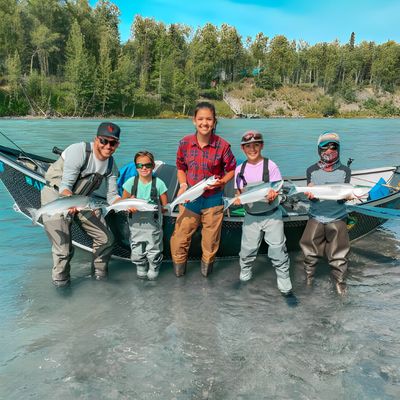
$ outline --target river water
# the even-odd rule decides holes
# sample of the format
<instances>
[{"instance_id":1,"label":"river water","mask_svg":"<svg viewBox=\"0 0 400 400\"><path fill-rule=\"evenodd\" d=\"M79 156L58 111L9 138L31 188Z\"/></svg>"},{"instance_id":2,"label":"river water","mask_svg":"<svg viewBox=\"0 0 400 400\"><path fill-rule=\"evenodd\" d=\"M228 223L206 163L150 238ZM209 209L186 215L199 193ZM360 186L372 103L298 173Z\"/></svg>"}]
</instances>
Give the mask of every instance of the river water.
<instances>
[{"instance_id":1,"label":"river water","mask_svg":"<svg viewBox=\"0 0 400 400\"><path fill-rule=\"evenodd\" d=\"M139 281L130 263L117 261L110 262L110 281L94 283L90 278L90 256L82 251L76 251L72 264L72 287L68 290L58 290L51 285L51 261L50 246L43 231L13 211L11 198L1 183L0 198L0 327L0 399L7 399L285 399L400 399L400 223L390 222L352 246L348 283L349 291L345 299L338 298L329 279L329 267L323 262L319 267L315 286L310 290L304 286L300 252L291 252L291 271L298 304L287 303L277 292L274 271L266 258L260 256L256 262L254 279L245 286L238 285L239 265L237 259L217 261L213 274L207 280L201 277L198 263L190 263L186 277L178 279L174 277L170 263L165 263L156 282ZM239 146L241 134L248 129L257 129L266 134L265 154L278 163L284 175L303 175L307 166L316 160L316 138L326 129L336 129L342 136L342 160L354 157L353 170L399 164L400 120L308 120L220 120L218 132L231 142L237 159L243 158ZM99 120L1 120L0 129L26 150L50 157L52 146L66 147L70 143L93 138ZM136 151L146 149L153 151L158 159L173 161L179 138L192 131L191 120L124 120L119 122L122 129L122 143L115 156L120 166L131 159Z\"/></svg>"}]
</instances>

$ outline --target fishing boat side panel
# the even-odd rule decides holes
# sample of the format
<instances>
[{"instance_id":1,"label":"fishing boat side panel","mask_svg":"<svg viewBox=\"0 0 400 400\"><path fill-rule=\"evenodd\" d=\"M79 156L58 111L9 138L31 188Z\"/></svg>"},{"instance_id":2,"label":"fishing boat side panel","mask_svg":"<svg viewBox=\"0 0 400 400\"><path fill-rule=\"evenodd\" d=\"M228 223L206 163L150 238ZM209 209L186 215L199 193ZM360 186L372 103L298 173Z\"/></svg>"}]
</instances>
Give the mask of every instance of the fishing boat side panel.
<instances>
[{"instance_id":1,"label":"fishing boat side panel","mask_svg":"<svg viewBox=\"0 0 400 400\"><path fill-rule=\"evenodd\" d=\"M32 160L26 157L18 160L18 154L10 152L5 152L0 149L0 177L21 212L30 217L28 208L40 209L40 191L45 184L43 175L51 160L39 158ZM242 218L238 217L226 217L223 222L221 242L217 257L230 257L237 256L240 250ZM301 236L307 221L307 216L304 210L293 210L290 205L285 203L284 222L288 250L298 249ZM114 251L114 256L125 259L130 259L129 232L126 213L119 213L106 216L107 221L117 240ZM384 223L384 219L376 218L353 212L350 216L348 224L350 239L354 240L362 237ZM92 240L75 221L72 225L72 240L88 250L92 247ZM170 258L169 240L174 230L176 215L164 217L164 254L166 259ZM400 193L397 189L392 194L381 199L369 202L368 205L400 209ZM201 255L201 238L200 231L197 231L192 239L190 251L191 258L198 259ZM397 187L400 179L399 168L393 174L394 169L370 170L379 175L391 173L392 177L389 183L393 187ZM173 179L176 175L167 169L167 173L172 182L167 182L172 192L176 185ZM260 253L267 253L267 247L264 242L260 249ZM359 171L361 177L364 171Z\"/></svg>"}]
</instances>

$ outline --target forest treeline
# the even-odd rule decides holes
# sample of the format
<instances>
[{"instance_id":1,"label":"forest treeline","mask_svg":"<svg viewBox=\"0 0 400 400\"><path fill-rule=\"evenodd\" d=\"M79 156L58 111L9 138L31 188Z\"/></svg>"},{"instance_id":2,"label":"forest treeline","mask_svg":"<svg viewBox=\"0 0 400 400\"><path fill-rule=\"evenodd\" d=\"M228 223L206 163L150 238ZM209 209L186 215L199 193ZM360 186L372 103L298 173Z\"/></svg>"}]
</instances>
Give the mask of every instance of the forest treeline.
<instances>
[{"instance_id":1,"label":"forest treeline","mask_svg":"<svg viewBox=\"0 0 400 400\"><path fill-rule=\"evenodd\" d=\"M120 11L111 1L99 0L94 8L85 0L0 0L0 116L32 115L55 116L150 116L189 113L197 98L221 99L223 91L228 91L250 76L255 86L267 92L288 86L300 86L317 87L330 96L337 94L350 101L354 98L355 91L366 86L393 93L400 84L400 45L393 40L381 44L363 41L356 44L354 32L345 45L337 41L311 45L301 40L288 40L283 34L270 38L261 32L253 38L242 38L235 27L223 24L219 27L209 23L196 29L182 24L168 24L138 15L133 20L130 39L125 43L121 43L118 27Z\"/></svg>"}]
</instances>

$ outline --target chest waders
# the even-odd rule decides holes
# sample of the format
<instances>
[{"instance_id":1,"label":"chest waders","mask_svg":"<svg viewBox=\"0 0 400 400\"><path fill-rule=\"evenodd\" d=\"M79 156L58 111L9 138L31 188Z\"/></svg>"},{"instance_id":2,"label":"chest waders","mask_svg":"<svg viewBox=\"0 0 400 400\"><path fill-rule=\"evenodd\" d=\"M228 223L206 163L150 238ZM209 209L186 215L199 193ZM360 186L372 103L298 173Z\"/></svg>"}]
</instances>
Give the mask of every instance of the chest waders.
<instances>
[{"instance_id":1,"label":"chest waders","mask_svg":"<svg viewBox=\"0 0 400 400\"><path fill-rule=\"evenodd\" d=\"M159 272L159 267L162 261L163 239L161 212L137 212L129 215L128 219L130 231L131 259L137 268L137 276L141 278L156 279ZM157 192L156 181L156 177L152 177L150 196L150 200L160 207L159 197ZM137 196L139 180L139 176L135 176L130 195Z\"/></svg>"},{"instance_id":2,"label":"chest waders","mask_svg":"<svg viewBox=\"0 0 400 400\"><path fill-rule=\"evenodd\" d=\"M80 226L93 240L93 251L92 274L97 279L106 279L108 272L108 262L111 256L113 248L114 238L105 221L101 213L83 210L72 217L64 217L60 215L51 216L43 215L43 222L46 232L52 244L53 262L52 275L53 283L57 286L64 286L70 283L70 262L74 252L71 239L71 225L73 218ZM106 172L104 174L94 173L84 174L84 171L87 167L92 151L90 143L86 143L85 154L85 159L72 190L73 194L85 195L89 195L99 188L103 179L111 175L113 166L113 157L109 158ZM59 198L59 186L62 179L64 167L64 159L61 157L51 165L46 173L45 177L48 185L44 187L41 193L41 197L42 205Z\"/></svg>"},{"instance_id":3,"label":"chest waders","mask_svg":"<svg viewBox=\"0 0 400 400\"><path fill-rule=\"evenodd\" d=\"M275 269L277 280L277 285L280 292L285 295L291 294L292 286L289 273L290 262L286 248L286 239L284 233L282 218L269 218L269 216L275 213L278 207L268 209L266 204L264 212L260 208L256 209L257 203L264 204L260 202L256 202L253 206L244 205L246 212L243 223L242 228L241 249L239 254L240 274L239 279L244 282L250 280L253 275L253 264L256 258L262 239L268 244L268 256ZM238 189L241 179L243 182L243 190L247 185L244 173L247 161L242 164L240 171L237 176L236 182ZM270 180L268 165L268 159L264 157L263 168L263 182L267 184Z\"/></svg>"}]
</instances>

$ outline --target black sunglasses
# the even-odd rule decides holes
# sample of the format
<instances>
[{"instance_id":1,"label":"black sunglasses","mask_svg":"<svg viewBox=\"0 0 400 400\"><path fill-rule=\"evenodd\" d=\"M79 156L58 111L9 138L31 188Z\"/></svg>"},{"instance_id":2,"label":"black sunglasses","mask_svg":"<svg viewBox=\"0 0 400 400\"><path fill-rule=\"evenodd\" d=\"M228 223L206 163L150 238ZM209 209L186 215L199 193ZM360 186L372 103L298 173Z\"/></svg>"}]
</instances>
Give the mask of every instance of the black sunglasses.
<instances>
[{"instance_id":1,"label":"black sunglasses","mask_svg":"<svg viewBox=\"0 0 400 400\"><path fill-rule=\"evenodd\" d=\"M111 147L115 147L119 142L118 140L110 140L103 137L99 137L99 140L102 145L107 145L108 143Z\"/></svg>"},{"instance_id":2,"label":"black sunglasses","mask_svg":"<svg viewBox=\"0 0 400 400\"><path fill-rule=\"evenodd\" d=\"M149 169L153 168L153 164L151 163L137 163L135 164L137 169L141 169L145 167L145 168Z\"/></svg>"},{"instance_id":3,"label":"black sunglasses","mask_svg":"<svg viewBox=\"0 0 400 400\"><path fill-rule=\"evenodd\" d=\"M338 149L338 145L335 143L330 143L324 146L320 146L321 150L324 151L325 151L329 149L330 150L336 150Z\"/></svg>"}]
</instances>

